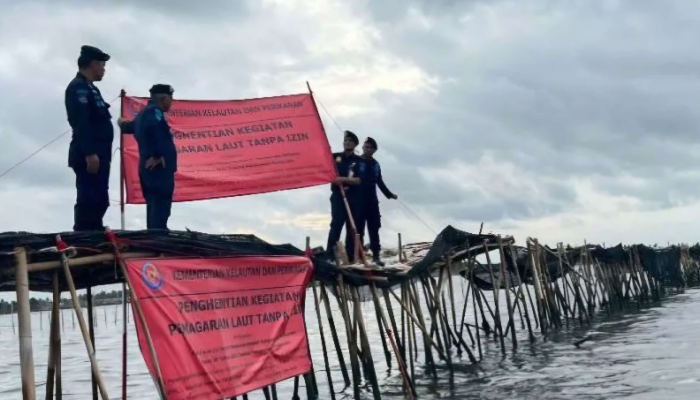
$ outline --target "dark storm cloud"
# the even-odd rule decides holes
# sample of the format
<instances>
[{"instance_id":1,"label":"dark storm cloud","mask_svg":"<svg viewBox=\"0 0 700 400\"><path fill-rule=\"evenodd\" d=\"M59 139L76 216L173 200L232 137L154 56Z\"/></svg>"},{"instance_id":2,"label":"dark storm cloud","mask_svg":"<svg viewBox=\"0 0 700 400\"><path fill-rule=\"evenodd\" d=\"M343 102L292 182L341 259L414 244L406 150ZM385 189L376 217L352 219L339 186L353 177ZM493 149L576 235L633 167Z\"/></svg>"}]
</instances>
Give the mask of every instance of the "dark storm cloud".
<instances>
[{"instance_id":1,"label":"dark storm cloud","mask_svg":"<svg viewBox=\"0 0 700 400\"><path fill-rule=\"evenodd\" d=\"M619 196L625 193L609 183L627 175L646 181L644 187L629 191L629 195L665 207L674 207L669 190L689 202L699 198L695 186L668 184L683 179L673 178L698 172L697 132L700 125L700 115L693 106L700 93L700 85L694 77L700 65L700 56L691 51L698 28L689 16L698 14L698 5L680 2L615 2L611 3L567 2L429 2L414 1L398 12L372 2L367 8L387 47L441 79L439 95L414 95L376 94L389 109L379 121L362 123L364 129L380 132L396 157L419 165L446 166L452 160L475 160L486 150L500 162L515 164L533 176L559 180L592 179L596 189ZM573 199L571 190L547 193L558 197L556 208L547 205L551 198L526 199L530 207L503 204L504 215L510 206L518 218L527 214L516 210L540 209L543 213L556 212Z\"/></svg>"},{"instance_id":2,"label":"dark storm cloud","mask_svg":"<svg viewBox=\"0 0 700 400\"><path fill-rule=\"evenodd\" d=\"M308 79L341 127L378 140L384 177L391 189L426 217L441 221L528 221L568 212L581 203L581 186L609 195L630 198L642 209L667 209L697 202L700 176L699 114L694 106L700 96L700 55L693 51L700 31L696 22L700 6L686 1L563 2L550 0L330 2L230 2L155 1L95 2L73 0L61 1L0 2L0 139L0 172L66 130L63 88L75 73L75 60L81 44L95 44L111 54L106 80L98 85L109 100L125 85L129 93L142 94L156 81L173 84L179 98L242 98L304 91ZM265 224L271 218L328 213L328 187L178 206L173 213L177 226L217 230L256 229L291 240L299 235L299 228ZM70 226L73 177L65 165L68 138L64 138L0 181L0 196L23 186L23 195L39 189L43 194L13 204L27 215L33 206L49 217L42 207L64 207L50 226ZM341 133L321 109L333 150L339 150ZM142 209L130 208L131 218L143 220ZM581 225L581 219L565 216L568 226ZM115 172L112 182L111 198L118 198ZM3 216L3 222L19 224L14 216ZM45 198L68 199L62 206ZM388 210L399 210L395 204L383 202ZM117 209L110 214L116 223Z\"/></svg>"}]
</instances>

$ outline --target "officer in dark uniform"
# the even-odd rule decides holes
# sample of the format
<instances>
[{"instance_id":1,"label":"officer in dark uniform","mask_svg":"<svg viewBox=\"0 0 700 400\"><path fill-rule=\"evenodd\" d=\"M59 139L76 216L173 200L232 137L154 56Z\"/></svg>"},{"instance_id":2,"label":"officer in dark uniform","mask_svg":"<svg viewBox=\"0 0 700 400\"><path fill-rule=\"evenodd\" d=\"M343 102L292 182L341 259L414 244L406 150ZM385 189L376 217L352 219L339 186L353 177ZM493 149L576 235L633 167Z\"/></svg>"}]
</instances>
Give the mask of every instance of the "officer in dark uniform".
<instances>
[{"instance_id":1,"label":"officer in dark uniform","mask_svg":"<svg viewBox=\"0 0 700 400\"><path fill-rule=\"evenodd\" d=\"M346 249L350 262L354 261L354 250L355 242L347 211L341 191L341 186L344 190L353 216L357 215L358 207L360 176L363 171L363 159L354 153L355 149L359 143L358 137L350 131L345 131L344 142L344 152L333 154L336 165L338 176L331 186L332 193L330 198L332 219L326 248L329 257L334 257L334 250L341 235L342 229L346 225Z\"/></svg>"},{"instance_id":2,"label":"officer in dark uniform","mask_svg":"<svg viewBox=\"0 0 700 400\"><path fill-rule=\"evenodd\" d=\"M177 168L177 154L171 130L165 118L165 113L171 108L174 90L170 85L156 84L150 90L151 98L148 104L136 117L132 125L139 150L139 173L143 194L147 204L147 229L167 230L167 222L171 213L171 207L175 185L174 179Z\"/></svg>"},{"instance_id":3,"label":"officer in dark uniform","mask_svg":"<svg viewBox=\"0 0 700 400\"><path fill-rule=\"evenodd\" d=\"M364 172L361 177L360 193L359 216L355 219L358 223L357 228L361 238L364 239L365 224L369 233L370 245L373 256L373 262L380 267L386 265L380 259L379 255L381 250L379 231L381 224L381 216L379 208L379 202L376 188L378 187L387 199L398 199L398 196L394 194L388 189L383 180L379 163L372 157L378 148L375 139L368 137L363 146Z\"/></svg>"},{"instance_id":4,"label":"officer in dark uniform","mask_svg":"<svg viewBox=\"0 0 700 400\"><path fill-rule=\"evenodd\" d=\"M108 188L113 137L114 136L109 109L110 105L104 101L99 90L93 83L103 79L105 71L105 63L110 59L109 55L92 46L82 46L78 62L79 71L65 91L65 104L68 120L73 132L69 150L68 165L74 170L76 177L77 200L74 209L74 231L103 230L103 218L109 205Z\"/></svg>"}]
</instances>

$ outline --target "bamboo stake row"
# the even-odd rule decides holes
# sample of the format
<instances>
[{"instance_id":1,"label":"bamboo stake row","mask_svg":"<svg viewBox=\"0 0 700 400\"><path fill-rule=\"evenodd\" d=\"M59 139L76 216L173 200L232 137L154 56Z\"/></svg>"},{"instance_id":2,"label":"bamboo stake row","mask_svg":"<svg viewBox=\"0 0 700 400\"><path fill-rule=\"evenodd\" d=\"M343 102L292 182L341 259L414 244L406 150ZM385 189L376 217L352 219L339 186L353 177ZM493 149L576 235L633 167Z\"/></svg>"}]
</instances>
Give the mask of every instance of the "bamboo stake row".
<instances>
[{"instance_id":1,"label":"bamboo stake row","mask_svg":"<svg viewBox=\"0 0 700 400\"><path fill-rule=\"evenodd\" d=\"M629 260L612 264L602 263L594 257L588 245L574 252L557 243L556 251L543 246L535 239L526 240L527 260L524 270L513 268L518 260L512 240L497 239L467 246L465 250L447 254L437 270L424 273L402 282L395 287L376 287L381 281L367 275L373 311L363 307L358 288L348 284L343 266L347 259L344 247L339 243L336 264L340 272L336 282L320 282L312 288L330 399L352 386L353 398L358 400L369 394L376 400L382 397L376 362L371 349L370 332L376 323L389 374L394 369L407 398L417 398L416 377L421 363L430 377L437 379L437 363L443 363L450 369L464 353L473 365L483 361L486 346L498 346L502 354L519 350L518 331L523 331L530 340L547 339L551 333L578 321L579 325L591 324L596 312L603 310L609 314L661 299L667 290L664 284L642 265L638 252L633 248L628 251ZM19 248L16 253L16 266L23 391L24 399L36 399L31 348L31 326L28 303L28 275L31 270L49 270L55 263L34 264L29 268L25 251ZM54 272L54 301L50 317L50 345L45 399L61 398L60 332L58 274ZM65 254L61 254L61 265L71 294L72 304L84 339L96 385L103 399L108 399L95 354L94 343L80 307L71 274L74 265L90 265L82 258L69 262ZM346 352L342 348L328 291L334 292L345 330ZM147 328L138 300L133 292L123 262L124 257L120 261L137 319ZM460 300L456 294L453 271L461 267L467 284ZM304 374L308 398L319 398L315 374ZM156 383L164 394L164 386L153 344L146 329L146 337L158 374ZM690 256L683 253L680 269L685 280L695 268ZM483 275L485 267L493 288L489 297L477 282L477 275ZM331 355L342 373L342 382L333 382ZM266 398L277 398L276 385L262 388ZM295 380L294 398L298 399L299 376ZM498 252L499 264L492 263L491 252ZM91 300L88 295L88 316L92 321ZM404 262L407 258L401 247L398 257ZM92 258L102 262L110 257L99 255ZM483 254L485 265L476 258Z\"/></svg>"}]
</instances>

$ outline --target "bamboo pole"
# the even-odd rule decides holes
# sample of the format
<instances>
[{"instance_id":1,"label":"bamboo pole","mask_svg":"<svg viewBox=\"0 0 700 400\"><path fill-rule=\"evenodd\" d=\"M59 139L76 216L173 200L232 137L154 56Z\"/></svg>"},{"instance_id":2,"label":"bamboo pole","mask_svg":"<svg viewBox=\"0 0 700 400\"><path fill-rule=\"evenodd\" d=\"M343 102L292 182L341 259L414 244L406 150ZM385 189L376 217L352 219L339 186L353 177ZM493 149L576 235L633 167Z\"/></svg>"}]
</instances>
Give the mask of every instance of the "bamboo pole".
<instances>
[{"instance_id":1,"label":"bamboo pole","mask_svg":"<svg viewBox=\"0 0 700 400\"><path fill-rule=\"evenodd\" d=\"M348 373L344 357L340 344L331 310L330 303L325 286L325 285L322 281L319 286L321 286L320 293L322 300L323 300L332 335L332 337L343 377L345 385L345 388L349 387L351 383Z\"/></svg>"},{"instance_id":2,"label":"bamboo pole","mask_svg":"<svg viewBox=\"0 0 700 400\"><path fill-rule=\"evenodd\" d=\"M394 333L394 340L396 340L398 346L402 356L402 360L403 360L405 364L405 346L404 339L399 340L398 335L398 328L395 317L391 300L388 293L386 289L382 289L382 293L385 301L387 312L389 316L389 321L391 322L391 326Z\"/></svg>"},{"instance_id":3,"label":"bamboo pole","mask_svg":"<svg viewBox=\"0 0 700 400\"><path fill-rule=\"evenodd\" d=\"M451 302L452 320L454 329L456 330L458 326L457 324L456 311L455 300L453 280L452 273L452 259L448 257L447 270L448 275L449 293Z\"/></svg>"},{"instance_id":4,"label":"bamboo pole","mask_svg":"<svg viewBox=\"0 0 700 400\"><path fill-rule=\"evenodd\" d=\"M361 400L359 385L360 387L360 368L358 362L356 343L354 339L353 330L350 320L350 316L347 307L347 303L345 299L344 286L342 275L338 275L338 286L339 304L346 328L346 334L348 341L348 347L350 355L352 372L353 374L353 382L354 400ZM336 258L336 265L339 267L340 262L338 258Z\"/></svg>"},{"instance_id":5,"label":"bamboo pole","mask_svg":"<svg viewBox=\"0 0 700 400\"><path fill-rule=\"evenodd\" d=\"M52 400L54 396L58 348L60 345L60 331L58 314L60 303L60 296L58 278L58 273L53 273L53 296L51 318L49 341L50 342L48 356L46 390L46 400Z\"/></svg>"},{"instance_id":6,"label":"bamboo pole","mask_svg":"<svg viewBox=\"0 0 700 400\"><path fill-rule=\"evenodd\" d=\"M479 355L479 361L481 362L483 359L483 354L481 342L481 336L479 327L480 327L478 319L477 304L477 296L476 289L474 281L475 269L472 264L471 271L471 278L469 282L472 294L472 303L474 310L474 321L475 331ZM482 316L483 317L483 310L481 310ZM482 318L482 322L486 322L483 320Z\"/></svg>"},{"instance_id":7,"label":"bamboo pole","mask_svg":"<svg viewBox=\"0 0 700 400\"><path fill-rule=\"evenodd\" d=\"M25 249L18 247L15 251L15 265L18 320L20 349L20 359L23 400L36 400L36 396L32 340L31 319L29 297L29 286L27 262L27 257Z\"/></svg>"},{"instance_id":8,"label":"bamboo pole","mask_svg":"<svg viewBox=\"0 0 700 400\"><path fill-rule=\"evenodd\" d=\"M380 325L384 325L397 361L398 366L402 376L404 385L404 390L408 395L410 400L415 400L415 388L408 374L406 365L401 356L400 351L396 343L391 329L388 324L377 295L374 282L370 282L370 290L372 294L377 312L379 317L379 321ZM395 327L393 332L396 332Z\"/></svg>"},{"instance_id":9,"label":"bamboo pole","mask_svg":"<svg viewBox=\"0 0 700 400\"><path fill-rule=\"evenodd\" d=\"M115 258L114 254L100 254L98 255L82 257L71 260L71 268L86 266L102 263L114 262ZM62 265L60 261L46 261L48 262L43 262L28 264L27 268L29 273L53 270L62 268ZM133 253L125 253L121 255L121 259L132 259L157 257L159 254L146 252L137 252Z\"/></svg>"},{"instance_id":10,"label":"bamboo pole","mask_svg":"<svg viewBox=\"0 0 700 400\"><path fill-rule=\"evenodd\" d=\"M87 305L87 309L89 329L89 338L93 349L93 353L96 353L94 334L95 321L93 317L93 312L92 297L91 288L92 287L88 286L86 292ZM92 390L92 394L93 400L98 400L98 393L97 382L96 377L93 371L91 378Z\"/></svg>"},{"instance_id":11,"label":"bamboo pole","mask_svg":"<svg viewBox=\"0 0 700 400\"><path fill-rule=\"evenodd\" d=\"M407 330L408 354L410 365L411 377L412 381L415 381L415 375L414 356L413 352L414 346L415 332L413 328L413 324L410 318L406 318ZM406 298L406 287L405 282L402 286L402 296L401 300L400 305L403 305ZM412 304L408 303L408 310L401 309L402 313L402 320L406 314L410 313L411 305Z\"/></svg>"},{"instance_id":12,"label":"bamboo pole","mask_svg":"<svg viewBox=\"0 0 700 400\"><path fill-rule=\"evenodd\" d=\"M501 348L502 353L505 355L506 351L505 349L504 334L501 321L499 303L500 278L498 282L496 282L493 272L493 265L490 258L488 246L488 241L484 241L484 248L488 267L491 277L493 288L492 292L494 299L494 309L495 307L494 321L497 332L499 336ZM503 263L503 260L500 262Z\"/></svg>"},{"instance_id":13,"label":"bamboo pole","mask_svg":"<svg viewBox=\"0 0 700 400\"><path fill-rule=\"evenodd\" d=\"M535 251L534 251L530 241L528 239L527 245L530 256L531 264L531 269L533 273L533 277L535 290L535 297L537 308L536 312L537 312L540 327L542 335L546 335L547 331L546 323L544 319L542 303L542 294L541 283L538 270L538 267L535 256Z\"/></svg>"},{"instance_id":14,"label":"bamboo pole","mask_svg":"<svg viewBox=\"0 0 700 400\"><path fill-rule=\"evenodd\" d=\"M369 373L369 378L372 389L373 396L375 400L381 400L381 393L380 391L370 347L361 307L359 299L359 294L357 288L349 287L353 299L355 315L358 322L360 336L360 340L362 348L362 357Z\"/></svg>"},{"instance_id":15,"label":"bamboo pole","mask_svg":"<svg viewBox=\"0 0 700 400\"><path fill-rule=\"evenodd\" d=\"M432 308L430 308L431 318L431 334L433 330L436 332L437 342L442 347L443 342L444 344L443 350L447 356L447 361L448 365L451 365L451 351L449 347L450 345L444 326L440 324L442 320L437 316L440 311L440 302L438 301L437 294L433 295L431 287L431 282L436 293L437 289L434 282L431 281L430 277L423 277L423 288L425 292L426 299L430 296L432 304ZM441 341L440 333L442 336L442 343Z\"/></svg>"},{"instance_id":16,"label":"bamboo pole","mask_svg":"<svg viewBox=\"0 0 700 400\"><path fill-rule=\"evenodd\" d=\"M130 298L143 329L146 340L149 350L157 375L157 381L161 395L164 400L167 400L167 395L158 357L156 353L152 338L139 300L135 292L125 264L121 259L119 263L123 276L125 277L129 292Z\"/></svg>"},{"instance_id":17,"label":"bamboo pole","mask_svg":"<svg viewBox=\"0 0 700 400\"><path fill-rule=\"evenodd\" d=\"M395 294L391 288L388 288L389 293L396 299L407 312L408 315L424 334L424 340L425 346L429 348L431 346L435 347L436 350L442 359L446 361L447 359L444 354L437 345L431 338L428 332L423 323L422 323L407 310L406 306L401 302L399 297ZM415 296L413 298L414 306L416 302ZM420 318L422 318L421 313L417 312Z\"/></svg>"},{"instance_id":18,"label":"bamboo pole","mask_svg":"<svg viewBox=\"0 0 700 400\"><path fill-rule=\"evenodd\" d=\"M320 299L319 299L316 287L313 285L314 300L315 308L317 316L323 352L325 368L329 387L330 396L332 400L335 400L335 395L331 373L330 365L328 357L328 353L324 334L323 329L323 324L320 311L319 304Z\"/></svg>"},{"instance_id":19,"label":"bamboo pole","mask_svg":"<svg viewBox=\"0 0 700 400\"><path fill-rule=\"evenodd\" d=\"M462 336L463 330L465 324L466 312L469 301L468 301L471 288L471 284L468 284L468 288L463 307L463 310L460 325L459 335ZM471 270L473 262L473 257L470 253L469 258L466 269L464 272L464 277L469 283L470 279L469 274ZM471 338L472 342L473 345L475 339ZM471 333L469 330L469 335L471 337Z\"/></svg>"},{"instance_id":20,"label":"bamboo pole","mask_svg":"<svg viewBox=\"0 0 700 400\"><path fill-rule=\"evenodd\" d=\"M431 347L432 344L436 349L443 359L446 359L438 346L433 341L425 326L425 321L423 317L422 310L416 294L417 292L413 283L413 280L409 280L407 283L409 302L413 302L413 307L419 319L420 320L414 319L414 321L419 327L424 335L423 339L425 363L428 367L428 371L432 373L433 377L437 379L437 373ZM396 299L397 297L389 287L390 294L391 292ZM417 352L417 343L415 351ZM412 314L408 315L413 318Z\"/></svg>"},{"instance_id":21,"label":"bamboo pole","mask_svg":"<svg viewBox=\"0 0 700 400\"><path fill-rule=\"evenodd\" d=\"M414 348L414 360L417 361L418 359L418 347L416 331L415 323L411 319L410 317L413 313L414 306L411 300L410 291L410 286L408 282L404 282L404 287L406 295L406 302L401 304L407 304L408 308L401 310L406 313L407 320L410 324L411 332Z\"/></svg>"},{"instance_id":22,"label":"bamboo pole","mask_svg":"<svg viewBox=\"0 0 700 400\"><path fill-rule=\"evenodd\" d=\"M497 242L499 247L500 255L501 275L504 280L505 278L506 294L506 299L510 326L512 330L512 340L513 350L517 349L517 341L514 323L514 312L511 300L510 293L510 275L509 273L506 275L507 270L505 266L506 262L506 257L505 252L500 234L497 238Z\"/></svg>"},{"instance_id":23,"label":"bamboo pole","mask_svg":"<svg viewBox=\"0 0 700 400\"><path fill-rule=\"evenodd\" d=\"M522 303L523 307L530 340L534 340L534 335L532 329L531 322L529 317L529 313L527 307L527 303L522 289L524 285L527 290L527 285L520 276L519 269L517 265L517 261L514 250L512 244L509 244L509 250L511 258L516 274L519 284L518 290L516 294L516 302L520 299ZM526 274L527 270L524 271Z\"/></svg>"},{"instance_id":24,"label":"bamboo pole","mask_svg":"<svg viewBox=\"0 0 700 400\"><path fill-rule=\"evenodd\" d=\"M70 265L65 253L61 253L61 260L63 265L66 281L69 288L73 305L73 308L77 317L82 335L87 349L89 360L90 358L92 372L95 376L97 387L98 385L103 400L108 400L109 398L103 381L100 372L99 367L93 346L89 334L89 329L82 313L80 304L70 269Z\"/></svg>"},{"instance_id":25,"label":"bamboo pole","mask_svg":"<svg viewBox=\"0 0 700 400\"><path fill-rule=\"evenodd\" d=\"M405 312L401 309L399 309L401 313L401 328L402 326L401 335L401 341L402 355L404 360L406 360L406 353L407 349L406 338L406 323ZM401 300L405 302L405 288L403 284L401 286ZM384 290L385 300L389 297L388 292ZM411 375L411 379L414 379L413 375ZM393 305L392 307L392 314L393 312ZM409 336L410 334L410 327L409 329Z\"/></svg>"},{"instance_id":26,"label":"bamboo pole","mask_svg":"<svg viewBox=\"0 0 700 400\"><path fill-rule=\"evenodd\" d=\"M122 400L127 400L127 372L128 366L127 359L128 315L128 300L127 287L125 281L122 284L122 319L123 317L122 326L122 375L121 379L122 385ZM116 323L116 312L115 314L115 325Z\"/></svg>"},{"instance_id":27,"label":"bamboo pole","mask_svg":"<svg viewBox=\"0 0 700 400\"><path fill-rule=\"evenodd\" d=\"M382 323L379 323L378 326L385 357L385 358L389 372L392 367L391 358L391 354L388 349L385 337L385 329ZM380 318L379 309L381 306L375 303L375 310L377 321L380 322ZM370 285L373 286L374 285L373 281L370 281Z\"/></svg>"}]
</instances>

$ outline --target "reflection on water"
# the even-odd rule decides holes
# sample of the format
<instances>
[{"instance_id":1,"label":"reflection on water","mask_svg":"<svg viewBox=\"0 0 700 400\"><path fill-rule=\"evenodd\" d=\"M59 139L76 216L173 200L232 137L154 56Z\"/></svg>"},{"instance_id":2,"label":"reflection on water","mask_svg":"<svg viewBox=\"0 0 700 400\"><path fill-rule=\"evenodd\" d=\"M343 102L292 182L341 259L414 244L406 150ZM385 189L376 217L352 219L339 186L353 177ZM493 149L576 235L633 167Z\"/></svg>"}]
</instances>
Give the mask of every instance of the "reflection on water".
<instances>
[{"instance_id":1,"label":"reflection on water","mask_svg":"<svg viewBox=\"0 0 700 400\"><path fill-rule=\"evenodd\" d=\"M420 363L416 366L416 382L419 399L636 399L696 399L700 390L700 358L698 354L700 323L700 290L690 290L683 294L672 296L659 305L611 317L602 316L589 327L581 328L573 324L571 329L553 335L546 343L539 338L531 344L517 322L520 338L518 351L503 357L497 344L492 340L485 342L484 361L477 367L471 365L465 355L460 359L454 356L454 372L439 366L437 379L425 372ZM91 400L90 367L84 344L78 327L73 325L70 310L63 310L62 361L64 398L74 400ZM111 398L121 398L121 307L109 306L96 309L97 328L95 334L98 357ZM0 315L0 347L3 351L0 363L0 399L21 400L18 340L13 331L11 317ZM378 374L381 380L383 399L402 399L401 378L397 370L387 368L372 303L364 303L363 308ZM149 400L158 398L138 348L132 318L129 330L128 390L130 399ZM34 352L38 398L44 398L49 333L48 312L32 314ZM329 398L324 363L313 301L308 301L306 313L309 334L321 399ZM326 341L330 348L331 369L336 392L343 388L343 378L333 349L325 313L322 306ZM331 299L341 343L347 357L347 342L335 299ZM289 380L276 386L280 399L292 399L293 382ZM592 334L594 339L577 348L571 344L575 339ZM336 397L340 399L352 399L352 389L348 388ZM262 392L250 393L250 399L264 399ZM305 399L304 379L300 383L300 396ZM455 283L457 294L463 289L458 279ZM365 397L371 398L368 385ZM314 299L309 290L308 299Z\"/></svg>"}]
</instances>

